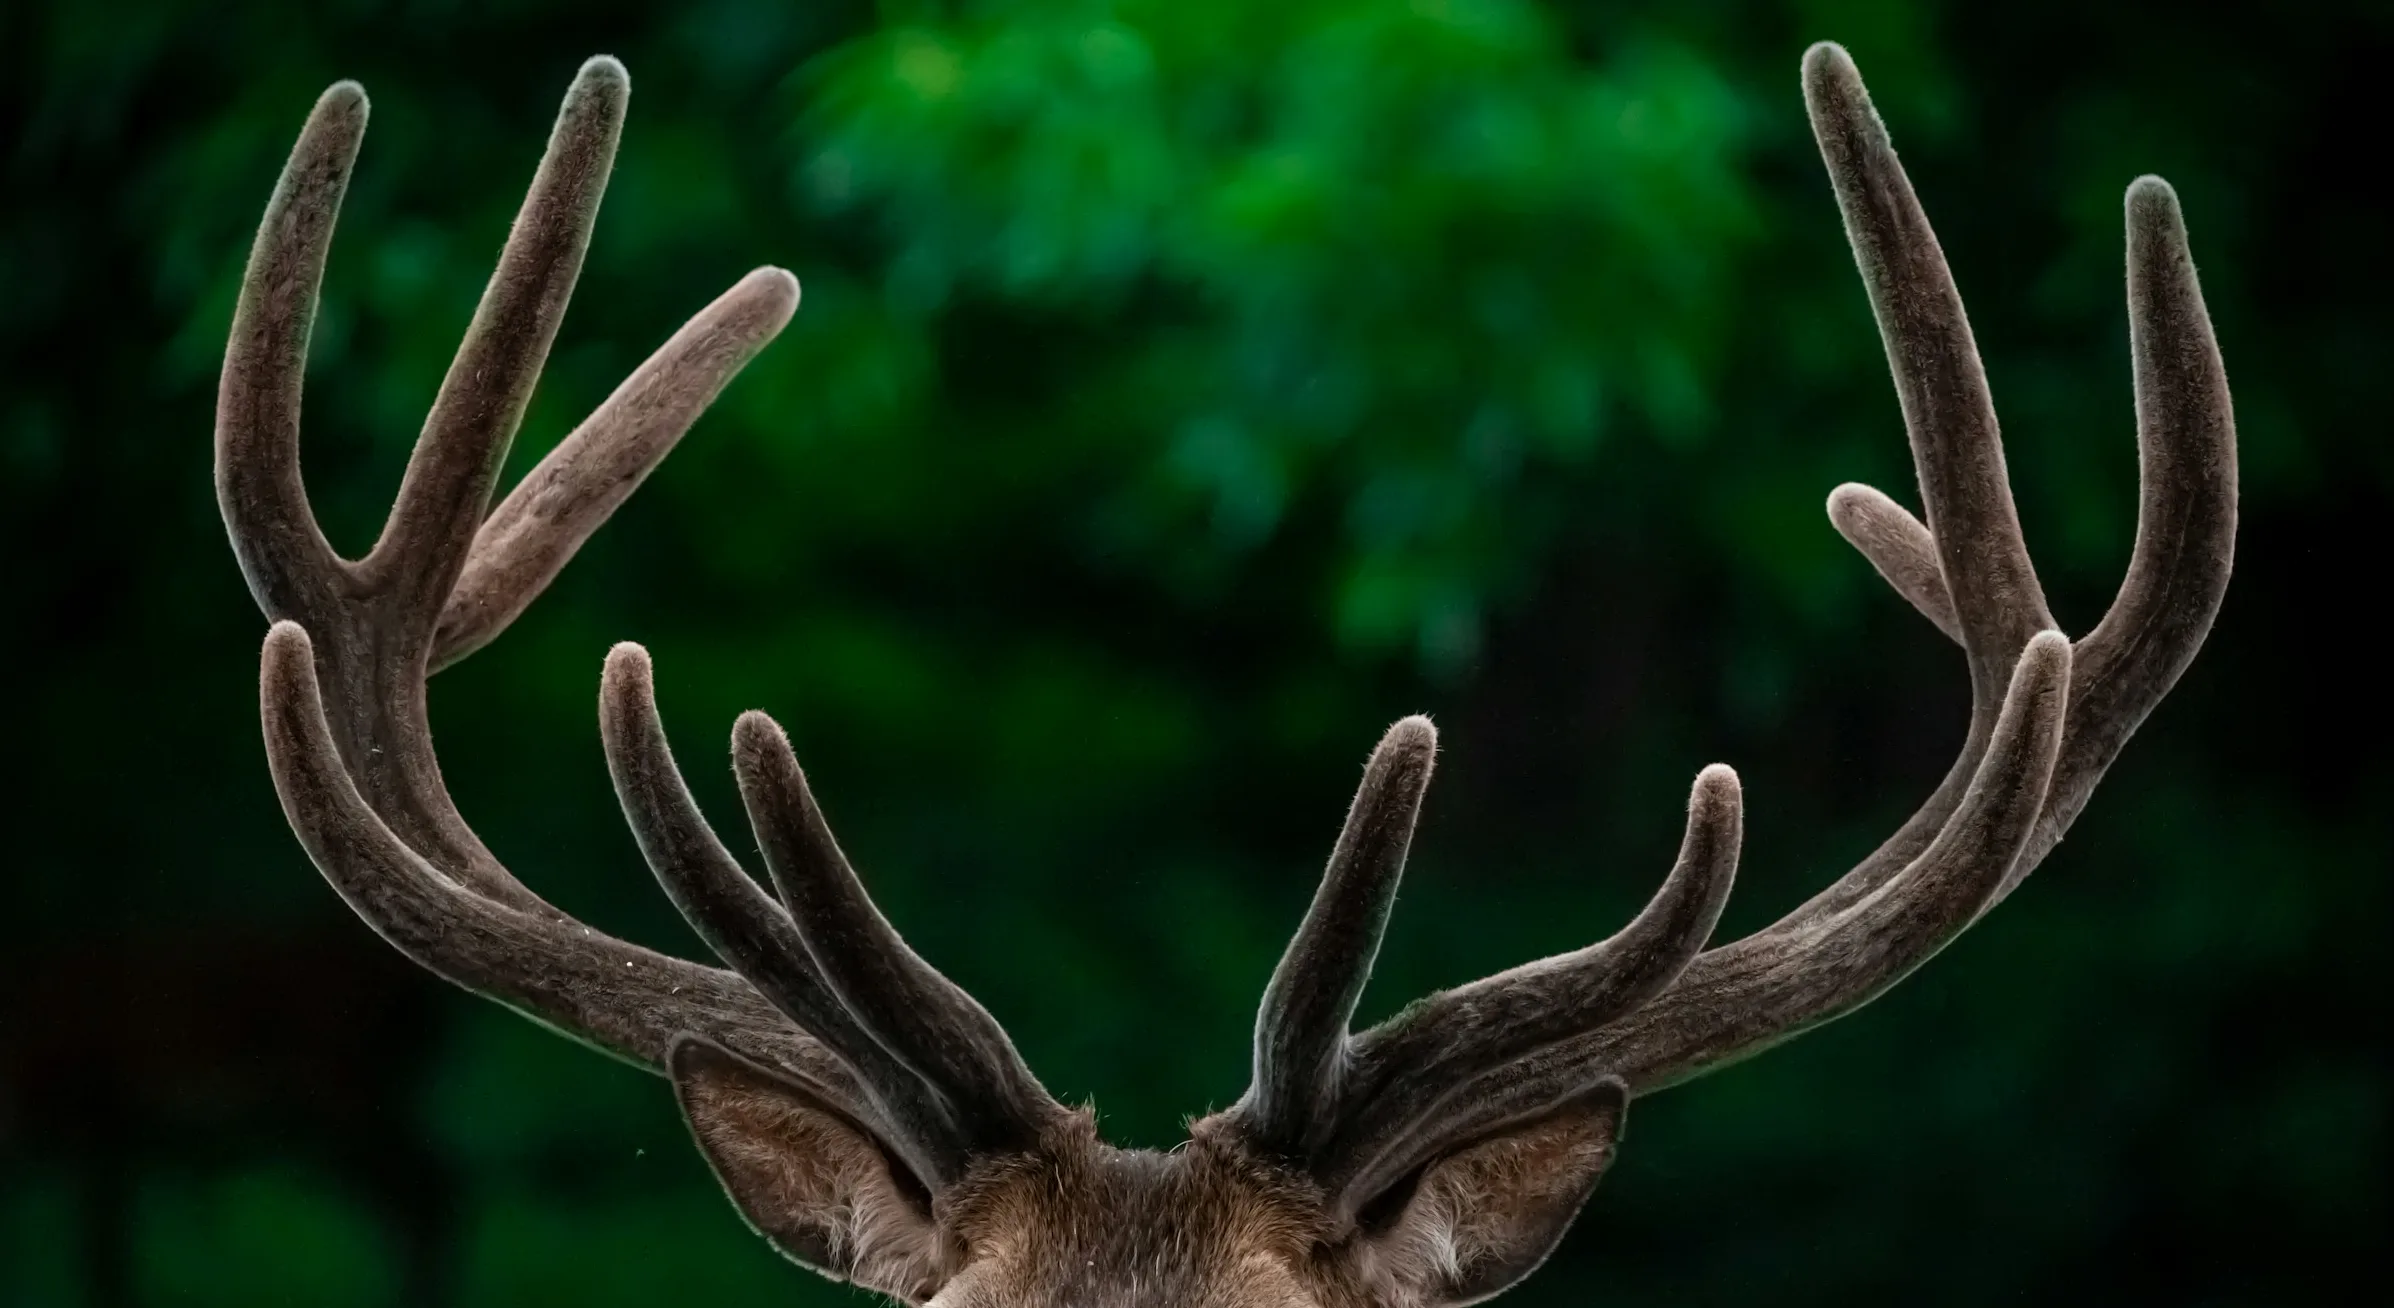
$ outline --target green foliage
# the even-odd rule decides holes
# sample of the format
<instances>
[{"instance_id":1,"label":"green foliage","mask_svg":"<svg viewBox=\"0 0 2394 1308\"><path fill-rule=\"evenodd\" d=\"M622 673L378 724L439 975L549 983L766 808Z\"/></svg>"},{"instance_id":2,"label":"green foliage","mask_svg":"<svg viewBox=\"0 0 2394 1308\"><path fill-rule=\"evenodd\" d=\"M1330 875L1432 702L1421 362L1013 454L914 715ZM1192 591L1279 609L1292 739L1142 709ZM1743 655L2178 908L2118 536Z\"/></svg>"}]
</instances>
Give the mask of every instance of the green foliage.
<instances>
[{"instance_id":1,"label":"green foliage","mask_svg":"<svg viewBox=\"0 0 2394 1308\"><path fill-rule=\"evenodd\" d=\"M809 150L799 184L824 209L875 213L886 244L880 290L903 314L934 315L960 294L1030 314L1103 315L1141 325L1076 352L1066 391L1038 409L1047 437L1102 452L1118 482L1094 513L1093 536L1184 584L1219 584L1303 502L1325 500L1344 522L1321 610L1357 645L1411 645L1442 667L1474 656L1491 592L1515 592L1553 532L1520 516L1543 473L1590 462L1605 431L1627 417L1662 435L1692 438L1707 421L1740 253L1754 233L1748 182L1737 170L1745 105L1732 87L1677 39L1643 38L1583 69L1535 5L1497 0L1456 4L1002 5L957 22L895 26L842 46L805 77Z\"/></svg>"},{"instance_id":2,"label":"green foliage","mask_svg":"<svg viewBox=\"0 0 2394 1308\"><path fill-rule=\"evenodd\" d=\"M206 470L213 383L242 255L293 131L325 82L354 75L376 98L310 357L307 479L337 544L369 541L574 66L597 49L625 58L638 94L579 296L511 461L526 468L681 320L756 262L791 267L807 287L797 320L516 629L436 684L433 713L452 790L492 847L541 892L610 932L694 952L621 831L591 727L598 660L615 638L652 647L667 721L711 813L737 822L727 770L702 766L737 710L765 706L788 724L847 846L911 941L997 1011L1059 1094L1096 1099L1115 1138L1159 1147L1242 1087L1251 1010L1379 728L1405 711L1437 712L1447 748L1371 1009L1608 932L1666 866L1688 776L1721 757L1746 777L1751 845L1725 932L1763 924L1869 847L1941 773L1961 721L1958 661L1826 527L1820 499L1848 478L1912 498L1898 412L1796 93L1796 56L1821 36L1855 50L1957 270L1995 386L2023 516L2063 622L2092 626L2125 562L2137 500L2120 278L2120 189L2145 170L2178 184L2237 392L2246 483L2238 578L2213 642L2043 873L1974 934L1870 1012L1733 1072L1640 1104L1625 1160L1557 1259L1508 1304L2326 1300L2384 1221L2385 1065L2373 1009L2387 770L2352 719L2371 644L2341 632L2394 477L2379 404L2390 266L2375 212L2325 184L2363 150L2393 29L2372 9L2285 25L2147 6L1323 0L915 5L346 0L299 9L249 0L0 7L0 537L19 753L0 957L0 1303L143 1302L478 1303L857 1303L778 1264L713 1191L660 1084L407 972L327 894L284 828L255 743L256 616L224 547ZM306 955L341 1022L254 1030L279 962Z\"/></svg>"}]
</instances>

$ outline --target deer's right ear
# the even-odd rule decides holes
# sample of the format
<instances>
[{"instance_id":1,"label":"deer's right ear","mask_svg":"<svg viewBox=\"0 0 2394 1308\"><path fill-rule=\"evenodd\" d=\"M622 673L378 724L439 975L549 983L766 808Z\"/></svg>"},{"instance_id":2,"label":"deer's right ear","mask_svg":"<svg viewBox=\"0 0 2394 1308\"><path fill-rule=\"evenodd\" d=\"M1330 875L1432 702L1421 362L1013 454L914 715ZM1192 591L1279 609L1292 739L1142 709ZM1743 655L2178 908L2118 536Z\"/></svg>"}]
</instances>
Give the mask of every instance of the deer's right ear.
<instances>
[{"instance_id":1,"label":"deer's right ear","mask_svg":"<svg viewBox=\"0 0 2394 1308\"><path fill-rule=\"evenodd\" d=\"M666 1063L676 1096L703 1155L746 1222L785 1256L820 1273L917 1304L927 1301L945 1279L947 1261L924 1186L867 1129L814 1092L700 1037L684 1035L673 1044Z\"/></svg>"}]
</instances>

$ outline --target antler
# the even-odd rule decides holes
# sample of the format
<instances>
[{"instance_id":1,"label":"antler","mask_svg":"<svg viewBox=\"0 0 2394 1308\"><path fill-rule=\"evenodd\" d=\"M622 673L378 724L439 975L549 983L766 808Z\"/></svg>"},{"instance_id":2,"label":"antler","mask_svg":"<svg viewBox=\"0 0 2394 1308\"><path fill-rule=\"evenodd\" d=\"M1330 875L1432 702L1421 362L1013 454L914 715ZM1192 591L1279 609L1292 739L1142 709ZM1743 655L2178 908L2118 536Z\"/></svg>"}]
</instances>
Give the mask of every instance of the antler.
<instances>
[{"instance_id":1,"label":"antler","mask_svg":"<svg viewBox=\"0 0 2394 1308\"><path fill-rule=\"evenodd\" d=\"M314 521L298 471L299 400L306 347L332 228L366 124L367 99L354 82L329 88L310 115L263 220L239 299L219 395L218 496L237 557L273 627L262 651L261 697L270 765L286 814L320 871L375 931L429 970L618 1056L657 1069L678 1037L701 1036L784 1072L870 1124L926 1182L953 1180L972 1151L1024 1143L1060 1113L986 1013L902 945L842 860L777 730L758 715L741 721L738 771L787 906L761 891L705 825L672 763L654 707L645 652L622 645L608 659L601 719L617 790L653 871L710 944L754 979L668 957L600 933L553 908L509 873L466 825L443 785L426 718L426 677L487 643L520 613L796 308L797 282L778 268L755 270L684 326L486 517L493 484L575 283L620 132L629 83L621 64L601 56L577 75L498 266L432 409L379 542L359 561L337 557Z\"/></svg>"},{"instance_id":2,"label":"antler","mask_svg":"<svg viewBox=\"0 0 2394 1308\"><path fill-rule=\"evenodd\" d=\"M1847 484L1829 497L1831 521L1915 607L1963 646L1974 695L1970 725L1954 767L1909 821L1862 863L1765 931L1701 953L1733 873L1739 832L1736 779L1719 766L1699 777L1680 862L1648 908L1613 940L1436 995L1360 1036L1346 1030L1395 887L1432 748L1426 722L1399 723L1377 753L1313 906L1275 974L1257 1025L1255 1082L1231 1122L1261 1145L1303 1162L1353 1209L1438 1153L1549 1109L1609 1077L1648 1091L1699 1075L1859 1008L1919 966L2019 883L2062 836L2129 735L2173 685L2208 631L2229 579L2235 524L2235 441L2229 395L2171 189L2158 178L2140 178L2127 190L2128 282L2143 494L2135 550L2123 588L2100 625L2074 645L2053 629L2011 500L1993 408L1958 290L1847 53L1825 42L1806 53L1803 81L1811 118L1887 348L1928 512L1925 525L1875 489Z\"/></svg>"}]
</instances>

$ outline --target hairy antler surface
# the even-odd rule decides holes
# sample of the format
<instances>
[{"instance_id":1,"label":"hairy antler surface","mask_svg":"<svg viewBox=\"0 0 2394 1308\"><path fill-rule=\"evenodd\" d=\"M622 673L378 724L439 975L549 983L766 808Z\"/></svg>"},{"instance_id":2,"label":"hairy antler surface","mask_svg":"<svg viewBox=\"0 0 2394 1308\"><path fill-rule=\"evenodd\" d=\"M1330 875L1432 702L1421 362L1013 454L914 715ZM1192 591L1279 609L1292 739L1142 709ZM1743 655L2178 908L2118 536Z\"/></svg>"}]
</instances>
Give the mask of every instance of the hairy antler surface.
<instances>
[{"instance_id":1,"label":"hairy antler surface","mask_svg":"<svg viewBox=\"0 0 2394 1308\"><path fill-rule=\"evenodd\" d=\"M1349 1030L1394 898L1437 749L1426 718L1398 721L1374 752L1312 904L1273 976L1257 1021L1250 1091L1173 1156L1111 1151L1043 1089L992 1016L905 945L844 857L779 725L754 712L737 721L731 760L770 881L752 879L699 812L667 746L645 650L619 644L604 664L599 725L616 791L642 853L669 896L731 972L666 957L577 923L521 884L475 836L445 790L426 721L426 678L489 641L520 613L795 309L797 283L777 268L752 272L676 334L492 511L492 487L579 270L620 130L629 84L615 61L595 58L577 76L498 267L430 413L381 538L362 560L337 557L310 514L298 469L299 401L307 339L335 217L366 123L363 91L335 85L311 114L259 231L227 349L217 432L219 498L238 558L268 618L260 689L269 762L286 815L326 879L373 929L428 969L618 1056L669 1072L699 1145L750 1222L790 1256L911 1300L1005 1308L1064 1300L1461 1306L1513 1284L1550 1250L1612 1157L1629 1096L1702 1074L1863 1006L1927 960L2018 884L2062 836L2129 735L2176 681L2210 627L2231 569L2236 489L2232 409L2172 191L2150 176L2127 189L2128 289L2143 499L2128 577L2104 620L2075 644L2053 628L2014 512L1988 388L1952 276L1850 61L1827 44L1804 58L1805 100L1886 347L1919 477L1926 521L1857 484L1829 496L1831 521L1905 598L1962 647L1974 704L1954 766L1910 819L1862 863L1765 930L1709 950L1744 837L1739 779L1717 764L1696 777L1678 860L1647 906L1612 938L1428 997L1366 1032Z\"/></svg>"},{"instance_id":2,"label":"hairy antler surface","mask_svg":"<svg viewBox=\"0 0 2394 1308\"><path fill-rule=\"evenodd\" d=\"M264 648L261 691L270 763L288 818L318 866L359 916L424 967L609 1052L660 1069L677 1037L700 1036L793 1077L870 1123L927 1179L952 1178L971 1149L1029 1139L1060 1110L1037 1085L991 1018L897 941L842 860L775 728L759 717L741 723L740 779L788 907L765 897L706 827L674 768L655 715L644 652L623 646L608 661L602 716L611 769L645 856L704 937L749 976L670 958L595 931L553 908L508 872L468 827L444 788L426 720L425 679L498 635L663 457L741 366L786 324L799 296L795 280L778 268L753 271L681 329L491 511L490 493L578 274L622 127L629 79L614 59L596 58L577 75L491 282L434 404L381 537L363 560L338 558L313 520L298 470L299 401L306 345L335 218L366 125L367 99L353 82L328 89L309 118L261 226L240 297L219 393L218 496L238 559L273 627Z\"/></svg>"},{"instance_id":3,"label":"hairy antler surface","mask_svg":"<svg viewBox=\"0 0 2394 1308\"><path fill-rule=\"evenodd\" d=\"M2017 885L2062 836L2127 738L2175 682L2208 631L2229 578L2235 522L2234 433L2226 381L2189 255L2174 193L2159 178L2141 177L2127 190L2128 286L2143 494L2129 575L2102 623L2075 644L2055 632L2013 509L1992 403L1963 307L1946 262L1849 57L1825 43L1807 52L1802 78L1812 121L1885 342L1927 507L1926 524L1868 486L1842 485L1829 498L1831 521L1907 600L1963 647L1974 696L1970 723L1954 767L1908 822L1861 864L1763 932L1702 951L1729 885L1739 837L1736 778L1719 766L1699 777L1680 862L1648 908L1613 940L1441 993L1360 1035L1347 1028L1396 885L1433 745L1427 722L1400 723L1376 754L1313 906L1276 972L1257 1024L1254 1084L1232 1117L1259 1144L1303 1161L1336 1190L1367 1198L1441 1150L1538 1113L1608 1077L1650 1091L1721 1066L1863 1005L1917 967Z\"/></svg>"}]
</instances>

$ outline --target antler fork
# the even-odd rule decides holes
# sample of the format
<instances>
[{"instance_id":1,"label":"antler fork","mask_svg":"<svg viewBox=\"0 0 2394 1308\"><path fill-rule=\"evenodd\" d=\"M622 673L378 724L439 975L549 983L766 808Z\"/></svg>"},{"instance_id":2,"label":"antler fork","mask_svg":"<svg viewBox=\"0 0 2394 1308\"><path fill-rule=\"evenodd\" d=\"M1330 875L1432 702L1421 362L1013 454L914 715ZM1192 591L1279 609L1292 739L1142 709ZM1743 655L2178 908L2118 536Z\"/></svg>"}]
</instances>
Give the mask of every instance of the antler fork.
<instances>
[{"instance_id":1,"label":"antler fork","mask_svg":"<svg viewBox=\"0 0 2394 1308\"><path fill-rule=\"evenodd\" d=\"M621 129L629 81L620 63L601 56L576 76L500 262L429 416L380 539L364 559L338 558L311 516L298 468L300 388L307 340L334 222L366 124L367 99L354 82L328 89L308 119L261 226L241 292L220 389L217 439L219 500L239 562L273 627L264 646L261 688L269 761L287 815L316 864L352 908L390 942L428 969L619 1057L661 1069L679 1040L702 1038L787 1074L888 1139L920 1177L951 1180L974 1148L1033 1137L1060 1112L985 1012L897 941L847 868L772 724L755 714L740 725L740 775L776 875L799 915L762 893L705 825L673 765L656 718L644 651L621 645L609 658L602 702L603 730L618 791L654 871L711 945L753 977L660 955L579 924L521 884L471 831L443 785L426 718L426 678L485 644L520 613L796 308L798 284L779 268L755 270L684 326L486 516L493 485L578 274Z\"/></svg>"},{"instance_id":2,"label":"antler fork","mask_svg":"<svg viewBox=\"0 0 2394 1308\"><path fill-rule=\"evenodd\" d=\"M2125 582L2101 624L2074 644L2054 630L2012 504L1993 406L1960 298L1940 249L1850 58L1825 42L1804 59L1806 103L1886 345L1927 508L1925 525L1879 491L1849 483L1829 497L1831 521L1904 597L1963 647L1974 697L1970 724L1954 766L1916 813L1867 859L1767 929L1704 951L1733 873L1740 833L1735 775L1717 766L1698 779L1680 862L1648 908L1614 939L1432 996L1372 1030L1350 1036L1347 1027L1392 897L1434 744L1427 722L1399 725L1379 747L1309 915L1283 957L1258 1020L1253 1085L1229 1120L1245 1136L1306 1164L1338 1191L1370 1197L1436 1153L1609 1083L1624 1093L1662 1088L1747 1056L1862 1006L1919 966L2017 885L2059 841L2130 734L2175 683L2208 631L2229 580L2235 528L2236 470L2231 401L2171 188L2156 177L2139 178L2127 191L2128 287L2142 489L2136 544Z\"/></svg>"}]
</instances>

